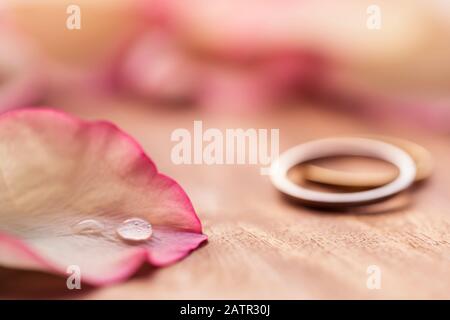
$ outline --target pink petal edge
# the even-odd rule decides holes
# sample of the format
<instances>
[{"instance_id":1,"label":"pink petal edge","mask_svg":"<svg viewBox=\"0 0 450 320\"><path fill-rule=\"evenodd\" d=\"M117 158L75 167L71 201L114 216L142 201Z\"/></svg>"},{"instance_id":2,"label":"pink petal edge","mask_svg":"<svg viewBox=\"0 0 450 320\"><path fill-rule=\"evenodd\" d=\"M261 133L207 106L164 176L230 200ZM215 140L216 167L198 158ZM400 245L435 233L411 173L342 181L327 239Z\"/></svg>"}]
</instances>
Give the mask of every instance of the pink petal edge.
<instances>
[{"instance_id":1,"label":"pink petal edge","mask_svg":"<svg viewBox=\"0 0 450 320\"><path fill-rule=\"evenodd\" d=\"M52 113L74 122L81 127L87 126L100 125L108 126L110 130L116 131L132 145L133 145L139 155L155 173L157 177L168 182L171 187L175 187L184 204L187 213L191 214L197 223L195 229L187 232L183 230L183 235L190 241L188 245L179 250L174 254L157 259L151 251L144 247L132 247L128 250L130 251L116 268L106 276L82 276L82 282L95 286L101 286L108 285L123 281L131 276L146 262L153 266L158 267L166 266L182 259L192 251L197 248L209 238L202 233L202 226L189 198L180 185L173 179L163 174L158 172L154 162L149 158L136 140L113 124L107 121L85 121L58 110L44 107L40 108L24 108L5 111L0 113L0 123L9 117L25 112L44 113ZM54 261L47 259L34 250L18 237L0 231L0 252L9 252L14 257L5 266L48 272L68 276L66 269Z\"/></svg>"}]
</instances>

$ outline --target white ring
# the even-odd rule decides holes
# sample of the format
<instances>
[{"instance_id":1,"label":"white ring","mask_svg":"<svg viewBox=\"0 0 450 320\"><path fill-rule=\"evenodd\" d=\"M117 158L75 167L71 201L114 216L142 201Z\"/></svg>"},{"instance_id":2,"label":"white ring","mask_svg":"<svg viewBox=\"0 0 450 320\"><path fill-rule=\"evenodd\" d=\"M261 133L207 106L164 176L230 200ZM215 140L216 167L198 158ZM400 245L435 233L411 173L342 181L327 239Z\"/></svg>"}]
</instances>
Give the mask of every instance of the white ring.
<instances>
[{"instance_id":1,"label":"white ring","mask_svg":"<svg viewBox=\"0 0 450 320\"><path fill-rule=\"evenodd\" d=\"M272 163L271 168L271 180L275 187L283 193L312 205L327 206L333 205L342 206L361 205L379 201L394 195L402 191L411 185L415 179L416 171L416 167L412 158L404 151L394 145L376 140L364 138L356 138L341 137L316 140L299 145L288 150ZM315 191L304 188L292 182L288 177L288 171L294 166L310 160L332 156L360 156L376 158L389 162L396 166L399 170L399 174L397 178L391 182L383 186L365 191L345 193L332 193Z\"/></svg>"}]
</instances>

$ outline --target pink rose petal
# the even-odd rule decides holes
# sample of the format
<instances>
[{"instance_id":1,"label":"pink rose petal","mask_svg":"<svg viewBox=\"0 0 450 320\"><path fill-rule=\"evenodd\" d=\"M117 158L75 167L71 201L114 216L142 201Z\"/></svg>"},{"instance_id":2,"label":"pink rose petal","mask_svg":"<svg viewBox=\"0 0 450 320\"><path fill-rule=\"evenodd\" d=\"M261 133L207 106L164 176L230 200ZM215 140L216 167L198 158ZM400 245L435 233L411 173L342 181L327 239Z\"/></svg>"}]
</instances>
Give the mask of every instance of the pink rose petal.
<instances>
[{"instance_id":1,"label":"pink rose petal","mask_svg":"<svg viewBox=\"0 0 450 320\"><path fill-rule=\"evenodd\" d=\"M164 32L160 31L153 31L141 34L133 43L119 63L119 74L117 82L127 91L138 96L162 101L181 102L192 100L197 93L197 88L201 72L200 66L180 48L176 44L174 39Z\"/></svg>"},{"instance_id":2,"label":"pink rose petal","mask_svg":"<svg viewBox=\"0 0 450 320\"><path fill-rule=\"evenodd\" d=\"M46 83L41 69L32 57L32 51L25 41L16 31L0 11L0 110L5 110L27 105L33 104L44 96L46 89Z\"/></svg>"},{"instance_id":3,"label":"pink rose petal","mask_svg":"<svg viewBox=\"0 0 450 320\"><path fill-rule=\"evenodd\" d=\"M122 280L130 276L145 262L155 266L164 266L181 259L207 239L202 233L202 226L187 195L174 180L158 172L154 164L133 139L108 122L85 122L60 112L44 109L29 110L25 109L8 112L0 116L0 266L29 269L65 274L68 266L75 265L80 266L82 281L95 285L102 285ZM125 242L118 237L115 230L123 221L133 217L144 219L153 224L153 235L149 240L135 244ZM84 219L94 219L106 226L101 234L81 234L73 232L73 226Z\"/></svg>"}]
</instances>

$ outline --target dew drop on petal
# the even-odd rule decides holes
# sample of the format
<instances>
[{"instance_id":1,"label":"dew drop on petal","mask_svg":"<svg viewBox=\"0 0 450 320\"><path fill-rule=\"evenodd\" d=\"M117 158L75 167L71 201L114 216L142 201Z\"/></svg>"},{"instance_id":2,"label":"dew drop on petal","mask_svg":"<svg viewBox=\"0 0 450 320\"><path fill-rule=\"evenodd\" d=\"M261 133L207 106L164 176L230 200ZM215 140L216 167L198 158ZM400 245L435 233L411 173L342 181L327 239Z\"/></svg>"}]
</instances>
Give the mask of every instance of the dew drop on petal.
<instances>
[{"instance_id":1,"label":"dew drop on petal","mask_svg":"<svg viewBox=\"0 0 450 320\"><path fill-rule=\"evenodd\" d=\"M116 230L118 235L123 239L129 241L143 241L148 240L151 236L153 231L151 225L148 221L138 218L132 218L124 221Z\"/></svg>"},{"instance_id":2,"label":"dew drop on petal","mask_svg":"<svg viewBox=\"0 0 450 320\"><path fill-rule=\"evenodd\" d=\"M104 225L100 222L96 220L92 219L87 219L79 222L72 227L73 232L79 234L97 234L101 233L104 229Z\"/></svg>"}]
</instances>

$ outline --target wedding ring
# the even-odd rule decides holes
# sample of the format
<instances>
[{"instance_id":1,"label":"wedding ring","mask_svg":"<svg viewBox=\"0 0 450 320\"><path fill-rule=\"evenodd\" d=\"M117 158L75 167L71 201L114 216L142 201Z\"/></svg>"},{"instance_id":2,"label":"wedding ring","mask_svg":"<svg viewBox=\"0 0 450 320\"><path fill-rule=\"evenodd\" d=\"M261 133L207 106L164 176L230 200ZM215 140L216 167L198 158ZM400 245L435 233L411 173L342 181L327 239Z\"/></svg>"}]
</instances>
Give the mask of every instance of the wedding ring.
<instances>
[{"instance_id":1,"label":"wedding ring","mask_svg":"<svg viewBox=\"0 0 450 320\"><path fill-rule=\"evenodd\" d=\"M408 188L414 181L416 174L416 166L410 155L401 149L391 144L372 139L362 138L341 137L316 140L299 145L288 150L272 163L271 170L271 180L275 187L284 194L299 200L308 205L315 206L354 206L368 204L380 201L388 198ZM305 188L292 182L288 177L289 170L296 165L312 160L331 156L359 156L377 158L391 163L397 167L399 171L398 175L394 180L387 184L377 188L363 191L344 193L333 193L317 191Z\"/></svg>"},{"instance_id":2,"label":"wedding ring","mask_svg":"<svg viewBox=\"0 0 450 320\"><path fill-rule=\"evenodd\" d=\"M341 187L348 187L371 188L381 186L393 181L396 177L397 173L392 171L368 173L367 174L341 171L322 167L317 165L307 164L303 169L305 179L309 181L319 183ZM385 136L371 135L358 136L357 137L380 140L392 144L400 148L409 154L416 164L416 174L415 181L421 181L429 177L433 169L433 162L432 157L428 150L417 144L407 140Z\"/></svg>"}]
</instances>

